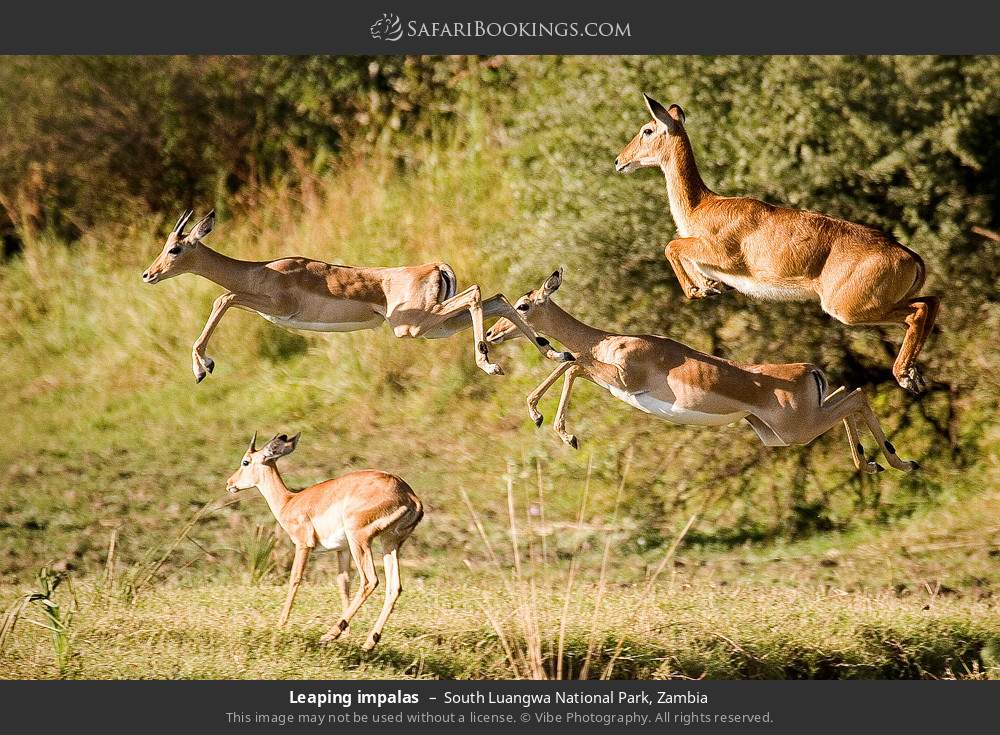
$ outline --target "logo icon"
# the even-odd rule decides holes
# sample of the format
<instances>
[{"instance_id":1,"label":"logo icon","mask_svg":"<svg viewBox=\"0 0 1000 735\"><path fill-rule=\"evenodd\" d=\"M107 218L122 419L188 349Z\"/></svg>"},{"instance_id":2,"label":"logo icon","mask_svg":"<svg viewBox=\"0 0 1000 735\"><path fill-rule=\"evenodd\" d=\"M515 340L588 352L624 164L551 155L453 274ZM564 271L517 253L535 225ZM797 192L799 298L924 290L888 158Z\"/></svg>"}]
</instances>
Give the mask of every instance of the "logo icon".
<instances>
[{"instance_id":1,"label":"logo icon","mask_svg":"<svg viewBox=\"0 0 1000 735\"><path fill-rule=\"evenodd\" d=\"M369 27L372 38L377 40L396 41L402 37L403 33L402 23L398 15L391 13L383 13L381 18Z\"/></svg>"}]
</instances>

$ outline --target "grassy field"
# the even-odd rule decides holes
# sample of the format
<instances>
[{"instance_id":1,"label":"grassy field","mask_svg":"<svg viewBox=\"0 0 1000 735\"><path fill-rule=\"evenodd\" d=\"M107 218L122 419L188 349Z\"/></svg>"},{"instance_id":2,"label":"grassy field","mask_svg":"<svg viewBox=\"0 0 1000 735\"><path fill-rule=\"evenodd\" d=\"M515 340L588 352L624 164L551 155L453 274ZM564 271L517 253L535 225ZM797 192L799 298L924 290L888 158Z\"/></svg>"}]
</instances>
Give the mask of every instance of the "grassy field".
<instances>
[{"instance_id":1,"label":"grassy field","mask_svg":"<svg viewBox=\"0 0 1000 735\"><path fill-rule=\"evenodd\" d=\"M0 603L6 608L37 588L34 576L44 563L70 576L54 593L67 628L58 654L38 602L28 604L0 654L0 675L12 677L443 677L578 676L587 657L590 677L994 677L1000 675L1000 497L996 416L974 404L959 436L977 456L965 464L924 461L940 449L927 429L936 397L924 418L892 419L907 397L893 388L874 397L895 445L926 468L916 476L858 477L836 431L805 450L764 450L745 426L717 430L673 428L641 415L586 384L576 392L569 420L584 442L577 453L528 421L523 398L548 370L533 350L517 343L495 351L508 375L490 379L474 366L470 334L433 342L395 340L388 332L307 336L282 331L245 312L228 314L208 350L219 367L198 387L189 371L190 348L219 289L193 276L145 287L138 276L159 249L167 224L148 221L129 231L91 232L74 248L41 239L0 270L0 325L6 382L0 405L11 429L0 447ZM421 172L404 175L377 161L346 163L337 174L299 189L267 193L253 216L221 217L210 244L231 255L256 259L287 252L360 265L447 260L461 281L516 295L535 283L510 283L508 273L520 245L496 236L515 218L517 199L501 155L486 144L429 150ZM273 556L258 553L274 522L256 492L198 522L173 550L170 545L199 506L220 497L252 432L303 431L300 449L281 466L294 488L353 469L373 466L403 475L423 499L428 514L403 553L404 595L378 649L366 655L358 647L379 603L364 607L347 642L323 648L316 641L336 615L330 558L315 560L288 629L274 630L290 548L281 539ZM512 487L525 569L514 575L507 498ZM468 496L500 561L494 565L462 497ZM117 534L116 569L110 582L103 576L111 533ZM540 406L551 417L555 391ZM748 478L733 495L731 477ZM806 458L822 472L803 471Z\"/></svg>"}]
</instances>

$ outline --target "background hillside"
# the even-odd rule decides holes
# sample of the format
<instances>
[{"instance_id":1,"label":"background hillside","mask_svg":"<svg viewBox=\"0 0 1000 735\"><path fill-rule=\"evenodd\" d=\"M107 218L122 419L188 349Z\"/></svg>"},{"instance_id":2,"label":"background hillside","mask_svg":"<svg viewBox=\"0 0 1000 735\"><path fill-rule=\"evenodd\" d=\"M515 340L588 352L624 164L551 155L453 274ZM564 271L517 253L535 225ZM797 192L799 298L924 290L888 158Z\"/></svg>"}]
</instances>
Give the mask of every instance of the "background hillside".
<instances>
[{"instance_id":1,"label":"background hillside","mask_svg":"<svg viewBox=\"0 0 1000 735\"><path fill-rule=\"evenodd\" d=\"M0 60L0 333L5 381L0 407L11 428L0 449L0 586L11 600L47 561L85 581L103 570L111 529L119 528L117 564L125 570L155 559L200 505L220 495L252 432L303 431L300 449L282 465L289 484L297 487L352 469L375 466L404 475L429 509L406 554L430 601L442 586L478 584L476 566L487 558L461 496L464 491L497 540L507 530L507 483L555 562L578 558L595 579L606 540L623 604L689 521L670 580L699 593L726 584L774 591L789 588L884 596L894 605L954 604L927 626L975 643L924 668L937 675L989 664L999 627L992 595L1000 589L1000 433L996 419L998 299L1000 207L1000 60L993 58L650 58L273 58L9 58ZM285 332L243 311L227 314L210 345L217 371L197 387L189 370L190 349L220 289L191 275L148 287L139 280L181 209L220 212L210 245L233 257L263 259L291 253L360 266L449 261L464 284L517 297L559 264L567 269L558 302L600 327L657 332L736 360L817 362L836 384L864 387L900 455L920 461L920 473L859 476L839 430L804 448L765 449L744 425L714 430L671 427L632 410L586 383L576 389L568 420L583 444L576 453L550 431L557 390L541 403L547 424L537 431L525 414L524 397L549 371L534 350L515 342L495 350L507 376L489 379L474 366L469 333L441 341L394 340L388 332L330 335ZM611 161L646 118L641 91L683 105L703 177L719 193L753 195L882 227L921 254L930 268L927 289L944 299L937 329L921 359L932 389L917 400L899 391L888 372L902 329L846 329L809 304L757 304L737 294L685 303L661 251L674 232L659 172L616 176ZM273 526L263 501L251 495L202 520L157 573L157 581L208 595L212 585L244 584L258 524ZM22 675L46 675L47 657L24 641ZM690 675L753 675L693 656ZM500 675L474 662L441 664L435 675ZM147 675L242 675L206 662L204 670L172 669ZM264 581L280 585L289 550L283 539L275 552L282 566ZM922 675L917 669L868 668L855 674ZM582 525L574 522L585 484L589 498ZM330 562L319 560L312 575L322 581ZM631 674L671 673L637 664Z\"/></svg>"}]
</instances>

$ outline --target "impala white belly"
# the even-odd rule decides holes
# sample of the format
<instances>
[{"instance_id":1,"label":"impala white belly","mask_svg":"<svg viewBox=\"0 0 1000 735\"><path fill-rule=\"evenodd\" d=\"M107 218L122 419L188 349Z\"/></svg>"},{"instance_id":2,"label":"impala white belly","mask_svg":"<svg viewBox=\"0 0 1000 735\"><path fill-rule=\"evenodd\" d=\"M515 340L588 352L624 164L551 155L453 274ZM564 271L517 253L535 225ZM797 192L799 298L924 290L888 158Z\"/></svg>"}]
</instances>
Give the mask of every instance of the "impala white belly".
<instances>
[{"instance_id":1,"label":"impala white belly","mask_svg":"<svg viewBox=\"0 0 1000 735\"><path fill-rule=\"evenodd\" d=\"M346 530L345 530L343 513L339 503L327 507L321 514L312 517L313 526L320 545L327 550L344 550L348 548Z\"/></svg>"},{"instance_id":2,"label":"impala white belly","mask_svg":"<svg viewBox=\"0 0 1000 735\"><path fill-rule=\"evenodd\" d=\"M749 296L763 300L774 301L800 301L817 299L818 297L815 291L808 287L789 284L774 284L759 281L750 277L722 273L699 264L698 269L705 277L722 282L740 292Z\"/></svg>"},{"instance_id":3,"label":"impala white belly","mask_svg":"<svg viewBox=\"0 0 1000 735\"><path fill-rule=\"evenodd\" d=\"M369 320L360 322L342 322L338 323L301 321L291 317L279 317L258 312L263 318L272 323L288 329L325 332L349 332L375 328L383 323L383 317L379 314Z\"/></svg>"},{"instance_id":4,"label":"impala white belly","mask_svg":"<svg viewBox=\"0 0 1000 735\"><path fill-rule=\"evenodd\" d=\"M319 542L323 546L325 550L348 550L346 531L342 525L333 529L329 529L323 537L319 538Z\"/></svg>"},{"instance_id":5,"label":"impala white belly","mask_svg":"<svg viewBox=\"0 0 1000 735\"><path fill-rule=\"evenodd\" d=\"M730 425L744 418L747 414L743 412L724 414L715 414L700 412L678 407L673 403L656 398L648 392L631 393L610 385L599 383L617 398L642 411L679 425L718 426Z\"/></svg>"}]
</instances>

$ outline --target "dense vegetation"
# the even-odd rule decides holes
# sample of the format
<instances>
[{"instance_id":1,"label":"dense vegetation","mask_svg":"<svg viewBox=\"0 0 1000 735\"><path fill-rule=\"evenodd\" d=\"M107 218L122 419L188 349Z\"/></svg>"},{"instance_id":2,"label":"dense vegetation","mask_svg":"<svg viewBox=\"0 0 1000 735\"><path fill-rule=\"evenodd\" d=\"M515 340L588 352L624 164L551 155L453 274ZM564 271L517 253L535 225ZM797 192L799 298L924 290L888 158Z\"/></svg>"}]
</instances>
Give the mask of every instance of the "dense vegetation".
<instances>
[{"instance_id":1,"label":"dense vegetation","mask_svg":"<svg viewBox=\"0 0 1000 735\"><path fill-rule=\"evenodd\" d=\"M353 468L377 466L403 474L424 498L428 515L405 554L421 581L417 611L402 624L415 642L374 674L497 675L495 640L483 655L410 672L400 661L424 651L418 619L440 615L472 636L448 590L454 566L485 558L460 495L465 490L498 539L506 526L505 477L512 478L521 508L541 493L549 520L570 521L589 477L587 523L549 538L558 559L579 558L594 575L608 537L615 582L638 584L692 516L677 559L678 599L665 602L667 615L708 602L698 590L715 583L753 591L746 610L724 595L720 620L741 621L793 583L829 594L791 627L771 675L874 675L966 675L995 666L995 626L968 622L996 615L1000 435L996 418L999 245L991 234L1000 229L1000 60L992 58L613 58L148 58L10 58L0 61L0 326L6 382L0 406L15 431L0 447L0 576L21 591L46 560L88 578L103 566L110 530L119 526L117 587L156 559L196 507L219 494L251 431L304 430L302 446L284 465L291 484L299 486ZM439 342L399 341L383 332L348 335L292 334L245 313L228 314L209 349L220 368L197 388L188 369L189 350L219 289L190 275L150 288L138 280L181 208L221 212L212 247L251 260L291 252L354 265L449 261L461 280L516 297L558 264L567 267L559 302L599 326L659 332L733 359L817 362L836 383L865 387L901 455L921 461L921 473L858 476L839 430L802 449L764 449L746 426L714 430L667 427L585 384L576 390L568 421L584 443L577 453L528 421L522 400L548 367L519 342L495 351L508 376L490 379L474 367L469 334ZM611 161L646 117L640 91L683 104L703 176L711 188L827 212L884 228L921 254L945 306L922 361L932 389L916 400L896 388L888 370L903 330L843 328L810 304L759 304L734 293L703 302L684 302L661 250L674 233L661 175L647 171L620 178ZM180 595L198 618L213 584L237 605L258 524L271 518L253 494L199 524L156 574L181 587L133 610L82 601L81 630L99 631L99 620L134 623ZM665 636L643 649L644 630L633 630L637 667L618 674L756 675L723 639L718 650ZM895 637L942 652L932 664L892 663L873 630L899 613ZM827 615L839 595L857 595L833 649L805 640L806 618ZM38 637L11 645L25 657L21 675L40 675L49 662ZM156 675L241 675L239 671L204 661ZM281 591L268 586L253 625L264 630ZM461 583L473 599L490 594L489 583L467 575ZM67 673L116 676L90 658ZM164 627L147 652L179 635ZM251 675L293 675L262 663ZM827 650L827 665L799 653ZM326 614L318 599L308 608L317 621ZM920 620L923 604L933 604L934 620ZM557 390L540 407L551 417Z\"/></svg>"}]
</instances>

